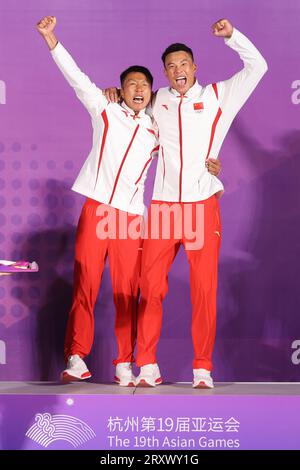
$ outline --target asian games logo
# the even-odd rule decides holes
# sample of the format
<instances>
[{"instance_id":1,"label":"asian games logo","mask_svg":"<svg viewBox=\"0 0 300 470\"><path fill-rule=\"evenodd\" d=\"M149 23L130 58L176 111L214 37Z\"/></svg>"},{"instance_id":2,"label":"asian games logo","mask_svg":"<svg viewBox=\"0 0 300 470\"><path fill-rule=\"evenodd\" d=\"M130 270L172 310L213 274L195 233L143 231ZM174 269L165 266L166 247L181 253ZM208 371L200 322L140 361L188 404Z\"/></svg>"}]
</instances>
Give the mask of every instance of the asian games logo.
<instances>
[{"instance_id":1,"label":"asian games logo","mask_svg":"<svg viewBox=\"0 0 300 470\"><path fill-rule=\"evenodd\" d=\"M35 423L30 427L26 433L26 437L31 439L40 445L46 448L54 442L59 440L68 442L75 448L96 437L95 432L83 421L70 415L52 415L49 413L39 413L35 415Z\"/></svg>"}]
</instances>

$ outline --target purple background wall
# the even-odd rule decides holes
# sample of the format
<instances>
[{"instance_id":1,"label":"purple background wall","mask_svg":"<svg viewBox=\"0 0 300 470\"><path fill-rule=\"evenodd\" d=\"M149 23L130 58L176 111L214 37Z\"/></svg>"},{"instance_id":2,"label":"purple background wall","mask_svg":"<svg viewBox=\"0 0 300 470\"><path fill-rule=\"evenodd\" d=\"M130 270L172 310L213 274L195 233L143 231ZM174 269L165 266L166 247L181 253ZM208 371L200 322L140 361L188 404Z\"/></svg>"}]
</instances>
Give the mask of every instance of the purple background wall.
<instances>
[{"instance_id":1,"label":"purple background wall","mask_svg":"<svg viewBox=\"0 0 300 470\"><path fill-rule=\"evenodd\" d=\"M0 277L0 378L4 380L55 380L63 366L62 353L65 324L71 300L74 239L76 224L83 199L69 189L90 149L92 135L89 116L55 66L43 41L35 30L35 24L43 16L49 14L58 16L57 36L92 80L102 87L118 83L119 72L132 63L141 63L151 68L155 77L155 87L166 86L160 61L160 53L170 42L186 42L194 49L198 70L198 79L202 84L227 78L241 67L239 59L222 41L211 34L210 25L221 17L228 17L235 26L251 38L264 55L269 65L269 71L235 121L221 151L223 167L222 176L227 191L221 201L223 227L218 304L218 328L215 352L215 379L220 380L298 381L300 365L292 363L292 342L300 337L299 240L300 217L298 187L300 164L299 106L292 99L292 84L299 77L299 1L292 0L288 2L261 0L246 2L234 0L198 1L151 1L44 0L0 1L0 258L13 259L27 258L37 260L40 266L40 274ZM170 272L169 293L164 303L164 324L159 350L159 361L164 377L169 381L191 380L192 345L190 335L190 310L188 267L184 254L181 250ZM114 336L113 332L114 314L109 276L106 268L96 310L96 331L94 347L89 360L96 381L109 381L113 377Z\"/></svg>"}]
</instances>

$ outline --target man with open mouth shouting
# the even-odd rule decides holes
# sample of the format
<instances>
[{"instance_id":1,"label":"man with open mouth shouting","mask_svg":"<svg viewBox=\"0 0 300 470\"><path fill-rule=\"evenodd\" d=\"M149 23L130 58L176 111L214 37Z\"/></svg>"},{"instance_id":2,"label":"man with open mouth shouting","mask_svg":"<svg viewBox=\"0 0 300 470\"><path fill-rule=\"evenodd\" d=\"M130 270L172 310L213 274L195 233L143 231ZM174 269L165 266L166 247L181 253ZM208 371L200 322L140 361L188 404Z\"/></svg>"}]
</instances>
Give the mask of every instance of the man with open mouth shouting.
<instances>
[{"instance_id":1,"label":"man with open mouth shouting","mask_svg":"<svg viewBox=\"0 0 300 470\"><path fill-rule=\"evenodd\" d=\"M130 225L135 225L137 234L144 211L143 195L145 177L153 156L157 149L156 138L151 119L145 111L151 97L153 78L149 70L141 66L131 66L120 75L123 101L121 105L108 103L102 92L78 67L70 55L57 39L54 33L56 18L48 15L37 24L37 29L49 46L53 59L79 98L90 114L93 128L93 146L72 188L75 191L87 197L80 216L76 236L73 301L68 320L64 351L67 366L61 377L64 382L90 378L91 374L83 360L90 352L94 336L94 308L106 259L108 256L116 311L115 331L118 349L118 354L114 362L116 367L115 380L120 386L134 386L135 378L132 373L133 352L136 339L136 321L138 294L138 279L140 266L141 242L140 236L129 237L127 231ZM125 235L119 236L119 227L125 224ZM109 228L106 223L108 219L113 221Z\"/></svg>"},{"instance_id":2,"label":"man with open mouth shouting","mask_svg":"<svg viewBox=\"0 0 300 470\"><path fill-rule=\"evenodd\" d=\"M184 44L173 44L166 49L162 56L166 76L169 82L169 87L158 90L153 108L153 116L158 126L160 148L152 203L149 212L151 219L154 209L166 214L165 206L179 206L185 219L188 206L193 225L197 226L197 215L202 214L202 228L203 242L201 246L187 246L187 236L178 237L174 234L168 238L154 239L150 237L144 241L140 282L141 298L138 316L137 363L142 368L136 382L138 386L154 386L160 384L162 380L156 357L156 351L162 323L162 302L168 290L167 274L181 244L184 246L190 267L191 300L192 304L192 337L194 349L193 372L193 388L213 388L213 381L211 376L212 358L216 327L216 302L218 258L221 234L221 228L217 195L224 191L221 181L207 171L206 163L210 156L217 157L223 141L234 118L267 70L267 64L255 46L225 18L212 25L213 34L224 38L225 44L237 52L244 64L243 69L227 80L202 87L195 78L196 67L192 50Z\"/></svg>"},{"instance_id":3,"label":"man with open mouth shouting","mask_svg":"<svg viewBox=\"0 0 300 470\"><path fill-rule=\"evenodd\" d=\"M70 55L57 39L54 33L56 18L52 16L46 16L37 25L37 29L50 48L52 57L66 79L90 114L93 128L93 146L73 186L73 190L87 197L80 216L76 236L73 301L68 320L64 354L67 366L62 375L62 380L66 382L90 378L91 374L83 360L90 352L94 336L94 308L106 259L108 256L116 312L115 331L118 350L117 358L112 362L116 365L115 381L122 386L135 386L135 378L132 372L133 353L136 340L136 330L141 247L141 235L140 231L145 208L143 200L145 179L152 159L158 148L155 134L151 119L145 111L151 97L153 78L149 70L142 66L131 66L120 75L122 101L121 105L108 102L101 91L78 67Z\"/></svg>"}]
</instances>

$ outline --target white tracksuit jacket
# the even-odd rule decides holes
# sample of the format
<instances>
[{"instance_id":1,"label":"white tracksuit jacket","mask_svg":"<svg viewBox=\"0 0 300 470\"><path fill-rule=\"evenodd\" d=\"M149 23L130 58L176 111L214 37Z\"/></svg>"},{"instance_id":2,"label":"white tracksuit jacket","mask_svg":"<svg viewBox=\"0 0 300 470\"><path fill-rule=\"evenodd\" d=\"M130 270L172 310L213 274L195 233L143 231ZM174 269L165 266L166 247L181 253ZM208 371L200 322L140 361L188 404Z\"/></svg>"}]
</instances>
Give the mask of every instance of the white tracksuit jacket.
<instances>
[{"instance_id":1,"label":"white tracksuit jacket","mask_svg":"<svg viewBox=\"0 0 300 470\"><path fill-rule=\"evenodd\" d=\"M241 33L234 28L231 38L225 39L225 43L231 48L237 52L244 63L244 68L229 79L202 87L197 81L182 98L176 90L168 88L158 90L153 110L154 117L158 125L160 148L153 196L153 200L189 202L204 200L216 193L222 192L224 188L220 180L216 177L210 174L205 166L205 161L207 157L217 158L223 141L234 118L267 70L266 62L255 46Z\"/></svg>"},{"instance_id":2,"label":"white tracksuit jacket","mask_svg":"<svg viewBox=\"0 0 300 470\"><path fill-rule=\"evenodd\" d=\"M93 146L72 188L76 192L103 203L130 213L143 215L145 210L143 199L145 178L153 156L158 149L155 135L150 116L143 109L136 117L133 111L124 104L118 104L108 103L102 92L80 69L61 43L58 43L51 53L54 60L66 79L73 88L78 98L84 105L90 114L93 128Z\"/></svg>"}]
</instances>

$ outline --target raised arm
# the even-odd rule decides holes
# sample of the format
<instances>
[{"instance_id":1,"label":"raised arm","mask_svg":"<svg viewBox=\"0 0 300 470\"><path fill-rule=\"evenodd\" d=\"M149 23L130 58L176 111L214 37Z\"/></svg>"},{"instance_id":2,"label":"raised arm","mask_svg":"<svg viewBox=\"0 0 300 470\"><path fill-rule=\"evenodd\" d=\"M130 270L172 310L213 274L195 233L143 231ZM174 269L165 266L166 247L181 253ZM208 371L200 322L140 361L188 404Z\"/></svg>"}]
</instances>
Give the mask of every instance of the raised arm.
<instances>
[{"instance_id":1,"label":"raised arm","mask_svg":"<svg viewBox=\"0 0 300 470\"><path fill-rule=\"evenodd\" d=\"M107 105L107 101L101 90L81 71L71 56L57 39L54 31L56 24L56 18L53 16L45 16L37 25L37 29L49 47L51 54L55 62L70 85L71 85L80 101L82 102L92 116L94 116L102 112Z\"/></svg>"},{"instance_id":2,"label":"raised arm","mask_svg":"<svg viewBox=\"0 0 300 470\"><path fill-rule=\"evenodd\" d=\"M218 83L217 85L218 91L218 95L222 110L228 113L228 117L234 118L237 113L251 94L261 79L268 69L266 61L250 40L235 28L231 24L228 20L224 19L214 24L212 28L215 35L224 38L225 44L238 53L243 63L244 67L229 79Z\"/></svg>"}]
</instances>

